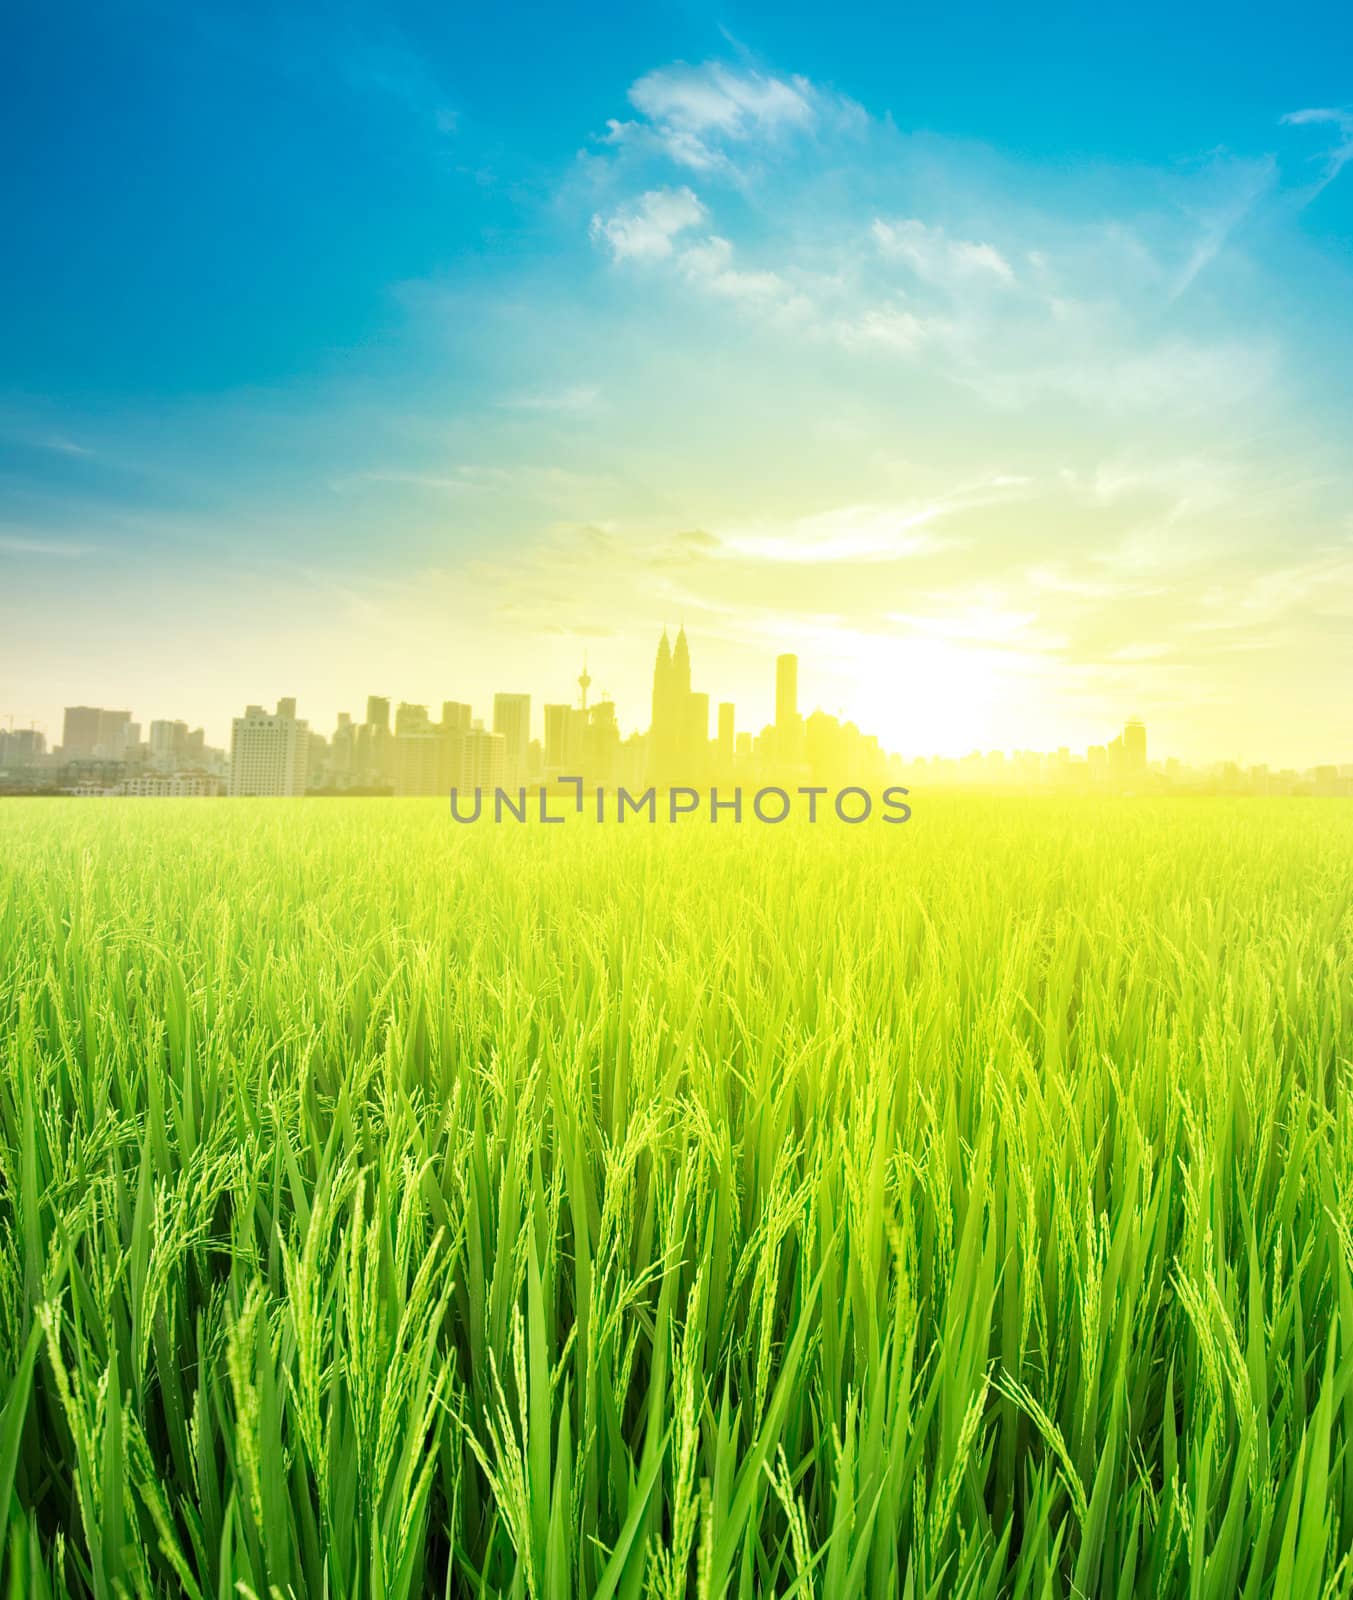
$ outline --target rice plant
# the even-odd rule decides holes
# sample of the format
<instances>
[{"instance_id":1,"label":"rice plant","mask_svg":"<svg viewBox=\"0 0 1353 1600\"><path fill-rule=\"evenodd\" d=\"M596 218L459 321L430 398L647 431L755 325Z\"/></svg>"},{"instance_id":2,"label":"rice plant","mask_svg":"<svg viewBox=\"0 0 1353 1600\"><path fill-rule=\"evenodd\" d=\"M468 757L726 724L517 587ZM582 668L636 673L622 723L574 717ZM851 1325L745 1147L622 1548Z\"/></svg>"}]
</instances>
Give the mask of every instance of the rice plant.
<instances>
[{"instance_id":1,"label":"rice plant","mask_svg":"<svg viewBox=\"0 0 1353 1600\"><path fill-rule=\"evenodd\" d=\"M1353 810L1303 802L1001 801L954 797L923 803L909 826L454 828L435 802L10 802L0 809L0 1486L10 1596L655 1597L1333 1596L1353 1593Z\"/></svg>"}]
</instances>

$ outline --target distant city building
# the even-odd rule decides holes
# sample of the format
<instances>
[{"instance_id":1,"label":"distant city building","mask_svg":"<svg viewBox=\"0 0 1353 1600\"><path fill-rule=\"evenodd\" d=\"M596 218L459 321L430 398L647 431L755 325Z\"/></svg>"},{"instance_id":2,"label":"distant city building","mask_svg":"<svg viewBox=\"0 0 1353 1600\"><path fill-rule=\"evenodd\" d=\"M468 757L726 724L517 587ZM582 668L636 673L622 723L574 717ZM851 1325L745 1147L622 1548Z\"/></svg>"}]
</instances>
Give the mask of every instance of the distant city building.
<instances>
[{"instance_id":1,"label":"distant city building","mask_svg":"<svg viewBox=\"0 0 1353 1600\"><path fill-rule=\"evenodd\" d=\"M304 794L309 779L310 733L307 721L295 717L295 699L279 700L276 713L268 714L260 706L249 706L244 716L233 719L229 792L231 796L291 796Z\"/></svg>"},{"instance_id":2,"label":"distant city building","mask_svg":"<svg viewBox=\"0 0 1353 1600\"><path fill-rule=\"evenodd\" d=\"M530 698L529 694L498 693L494 696L493 719L493 732L503 738L505 782L509 785L519 785L527 780L529 767L528 758L530 739Z\"/></svg>"},{"instance_id":3,"label":"distant city building","mask_svg":"<svg viewBox=\"0 0 1353 1600\"><path fill-rule=\"evenodd\" d=\"M393 744L394 758L393 785L395 794L402 796L447 796L459 780L464 736L456 731L433 726L425 721L422 727L395 734Z\"/></svg>"},{"instance_id":4,"label":"distant city building","mask_svg":"<svg viewBox=\"0 0 1353 1600\"><path fill-rule=\"evenodd\" d=\"M732 702L718 702L716 738L710 741L710 696L692 689L691 648L683 627L672 642L665 630L657 647L652 686L652 718L647 732L622 733L614 704L606 694L591 703L592 677L584 661L576 704L553 701L543 707L543 740L530 738L530 695L495 694L492 733L475 719L469 703L445 700L434 723L427 705L400 701L392 719L390 698L371 696L361 725L341 712L331 741L310 730L291 697L281 699L271 714L254 705L232 723L231 762L182 719L150 721L146 743L130 711L88 706L65 707L62 744L51 752L40 728L0 727L0 793L198 797L221 791L227 770L233 795L284 795L318 791L441 796L452 790L511 788L575 776L589 786L757 785L834 784L879 787L889 783L1111 794L1175 793L1353 798L1353 762L1296 769L1227 761L1194 768L1175 758L1149 760L1146 725L1129 718L1112 739L1075 756L1066 745L1050 751L977 749L960 757L911 755L906 765L853 723L817 709L805 718L799 706L798 658L790 652L775 658L775 720L758 733L738 730Z\"/></svg>"},{"instance_id":5,"label":"distant city building","mask_svg":"<svg viewBox=\"0 0 1353 1600\"><path fill-rule=\"evenodd\" d=\"M722 774L726 776L733 771L735 756L735 706L729 702L720 702L718 709L717 764Z\"/></svg>"},{"instance_id":6,"label":"distant city building","mask_svg":"<svg viewBox=\"0 0 1353 1600\"><path fill-rule=\"evenodd\" d=\"M682 626L672 647L665 630L658 646L653 678L652 711L648 757L649 778L660 787L688 784L701 780L708 760L709 695L691 693L691 667L688 640Z\"/></svg>"},{"instance_id":7,"label":"distant city building","mask_svg":"<svg viewBox=\"0 0 1353 1600\"><path fill-rule=\"evenodd\" d=\"M620 781L620 761L622 741L613 703L604 696L588 713L585 731L585 742L582 762L587 781L595 785L610 786Z\"/></svg>"},{"instance_id":8,"label":"distant city building","mask_svg":"<svg viewBox=\"0 0 1353 1600\"><path fill-rule=\"evenodd\" d=\"M0 770L27 768L39 762L47 753L45 734L36 728L0 730Z\"/></svg>"},{"instance_id":9,"label":"distant city building","mask_svg":"<svg viewBox=\"0 0 1353 1600\"><path fill-rule=\"evenodd\" d=\"M798 715L797 696L797 680L798 660L795 654L781 654L776 661L776 726L782 728L787 727L795 721Z\"/></svg>"},{"instance_id":10,"label":"distant city building","mask_svg":"<svg viewBox=\"0 0 1353 1600\"><path fill-rule=\"evenodd\" d=\"M189 731L186 721L154 720L149 725L148 750L151 763L163 771L175 771L186 762Z\"/></svg>"},{"instance_id":11,"label":"distant city building","mask_svg":"<svg viewBox=\"0 0 1353 1600\"><path fill-rule=\"evenodd\" d=\"M544 762L547 775L563 772L567 766L570 720L574 714L574 708L566 703L550 703L543 707L545 739L544 748Z\"/></svg>"},{"instance_id":12,"label":"distant city building","mask_svg":"<svg viewBox=\"0 0 1353 1600\"><path fill-rule=\"evenodd\" d=\"M486 791L505 784L506 742L502 734L487 731L480 725L474 725L464 736L459 788L468 793L477 788Z\"/></svg>"},{"instance_id":13,"label":"distant city building","mask_svg":"<svg viewBox=\"0 0 1353 1600\"><path fill-rule=\"evenodd\" d=\"M89 758L105 760L120 760L124 758L129 742L139 742L139 726L132 724L130 711L81 706L65 708L61 749L65 760Z\"/></svg>"}]
</instances>

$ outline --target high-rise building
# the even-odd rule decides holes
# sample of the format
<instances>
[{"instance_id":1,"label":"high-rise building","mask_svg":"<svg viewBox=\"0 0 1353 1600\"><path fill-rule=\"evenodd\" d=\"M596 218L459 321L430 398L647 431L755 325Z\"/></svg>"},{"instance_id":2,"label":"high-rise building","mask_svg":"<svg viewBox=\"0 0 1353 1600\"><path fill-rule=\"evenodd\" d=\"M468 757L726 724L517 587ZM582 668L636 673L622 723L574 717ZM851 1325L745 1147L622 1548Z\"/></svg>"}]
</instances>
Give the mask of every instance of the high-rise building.
<instances>
[{"instance_id":1,"label":"high-rise building","mask_svg":"<svg viewBox=\"0 0 1353 1600\"><path fill-rule=\"evenodd\" d=\"M184 762L189 731L185 721L155 720L149 724L149 753L152 764L161 771L174 771Z\"/></svg>"},{"instance_id":2,"label":"high-rise building","mask_svg":"<svg viewBox=\"0 0 1353 1600\"><path fill-rule=\"evenodd\" d=\"M1117 783L1124 784L1136 782L1144 776L1146 771L1146 729L1140 721L1133 719L1125 723L1121 733L1111 740L1108 746L1108 761L1110 777Z\"/></svg>"},{"instance_id":3,"label":"high-rise building","mask_svg":"<svg viewBox=\"0 0 1353 1600\"><path fill-rule=\"evenodd\" d=\"M394 728L396 736L421 731L429 726L428 707L424 705L401 702L396 710Z\"/></svg>"},{"instance_id":4,"label":"high-rise building","mask_svg":"<svg viewBox=\"0 0 1353 1600\"><path fill-rule=\"evenodd\" d=\"M528 778L528 756L530 740L530 696L526 694L497 693L494 697L493 731L504 739L504 781L508 786L523 784Z\"/></svg>"},{"instance_id":5,"label":"high-rise building","mask_svg":"<svg viewBox=\"0 0 1353 1600\"><path fill-rule=\"evenodd\" d=\"M710 696L705 692L692 692L687 695L684 729L683 768L686 782L703 781L708 764Z\"/></svg>"},{"instance_id":6,"label":"high-rise building","mask_svg":"<svg viewBox=\"0 0 1353 1600\"><path fill-rule=\"evenodd\" d=\"M66 759L92 756L99 739L99 721L102 713L99 708L80 706L65 708L61 749Z\"/></svg>"},{"instance_id":7,"label":"high-rise building","mask_svg":"<svg viewBox=\"0 0 1353 1600\"><path fill-rule=\"evenodd\" d=\"M63 723L62 753L66 760L79 759L122 760L126 754L132 725L130 712L83 706L65 708ZM135 727L134 743L139 741L139 727Z\"/></svg>"},{"instance_id":8,"label":"high-rise building","mask_svg":"<svg viewBox=\"0 0 1353 1600\"><path fill-rule=\"evenodd\" d=\"M620 733L613 702L604 696L591 709L587 716L583 762L588 783L609 786L618 780L621 743Z\"/></svg>"},{"instance_id":9,"label":"high-rise building","mask_svg":"<svg viewBox=\"0 0 1353 1600\"><path fill-rule=\"evenodd\" d=\"M328 747L325 768L327 780L339 787L348 787L351 783L356 761L357 730L349 713L340 711L337 718L337 726Z\"/></svg>"},{"instance_id":10,"label":"high-rise building","mask_svg":"<svg viewBox=\"0 0 1353 1600\"><path fill-rule=\"evenodd\" d=\"M547 775L563 771L566 763L569 718L574 708L566 704L553 703L543 706L545 739L544 760Z\"/></svg>"},{"instance_id":11,"label":"high-rise building","mask_svg":"<svg viewBox=\"0 0 1353 1600\"><path fill-rule=\"evenodd\" d=\"M776 726L783 731L794 723L798 716L797 697L797 655L786 653L776 657Z\"/></svg>"},{"instance_id":12,"label":"high-rise building","mask_svg":"<svg viewBox=\"0 0 1353 1600\"><path fill-rule=\"evenodd\" d=\"M27 729L0 730L0 768L20 768L36 764L46 753L46 736L39 730L31 727Z\"/></svg>"},{"instance_id":13,"label":"high-rise building","mask_svg":"<svg viewBox=\"0 0 1353 1600\"><path fill-rule=\"evenodd\" d=\"M679 629L672 655L672 675L673 693L679 706L691 692L691 667L688 643L683 626Z\"/></svg>"},{"instance_id":14,"label":"high-rise building","mask_svg":"<svg viewBox=\"0 0 1353 1600\"><path fill-rule=\"evenodd\" d=\"M708 695L692 697L689 646L683 627L678 633L675 646L670 645L664 629L655 661L649 746L649 775L662 788L698 780L707 758L708 728Z\"/></svg>"},{"instance_id":15,"label":"high-rise building","mask_svg":"<svg viewBox=\"0 0 1353 1600\"><path fill-rule=\"evenodd\" d=\"M287 796L304 794L308 778L310 746L310 732L306 721L295 717L295 700L280 700L275 714L268 714L260 706L249 706L244 716L233 719L229 794L233 796Z\"/></svg>"},{"instance_id":16,"label":"high-rise building","mask_svg":"<svg viewBox=\"0 0 1353 1600\"><path fill-rule=\"evenodd\" d=\"M780 761L788 766L801 762L803 742L802 724L797 705L797 655L786 653L776 657L776 710L775 725L777 754Z\"/></svg>"},{"instance_id":17,"label":"high-rise building","mask_svg":"<svg viewBox=\"0 0 1353 1600\"><path fill-rule=\"evenodd\" d=\"M717 760L720 772L725 776L733 769L735 754L735 706L729 702L720 702L718 709Z\"/></svg>"},{"instance_id":18,"label":"high-rise building","mask_svg":"<svg viewBox=\"0 0 1353 1600\"><path fill-rule=\"evenodd\" d=\"M378 728L388 732L390 727L390 700L386 697L368 696L365 722L368 727Z\"/></svg>"},{"instance_id":19,"label":"high-rise building","mask_svg":"<svg viewBox=\"0 0 1353 1600\"><path fill-rule=\"evenodd\" d=\"M473 720L471 705L452 701L446 701L442 703L441 718L441 726L445 730L463 734L469 731Z\"/></svg>"},{"instance_id":20,"label":"high-rise building","mask_svg":"<svg viewBox=\"0 0 1353 1600\"><path fill-rule=\"evenodd\" d=\"M395 794L402 796L426 796L447 795L459 783L464 736L454 730L447 730L425 723L422 727L395 733L393 744L394 759L393 784Z\"/></svg>"},{"instance_id":21,"label":"high-rise building","mask_svg":"<svg viewBox=\"0 0 1353 1600\"><path fill-rule=\"evenodd\" d=\"M501 733L486 731L480 724L476 724L464 735L463 742L459 789L471 794L476 788L490 794L495 787L506 786L505 773L506 740Z\"/></svg>"}]
</instances>

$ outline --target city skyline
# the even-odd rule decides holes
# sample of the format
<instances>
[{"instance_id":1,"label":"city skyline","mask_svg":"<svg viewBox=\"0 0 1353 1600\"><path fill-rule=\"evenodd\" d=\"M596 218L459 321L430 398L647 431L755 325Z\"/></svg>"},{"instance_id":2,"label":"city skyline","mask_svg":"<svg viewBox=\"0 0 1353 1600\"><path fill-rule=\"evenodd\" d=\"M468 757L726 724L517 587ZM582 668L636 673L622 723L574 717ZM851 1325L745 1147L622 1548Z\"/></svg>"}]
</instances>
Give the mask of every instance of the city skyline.
<instances>
[{"instance_id":1,"label":"city skyline","mask_svg":"<svg viewBox=\"0 0 1353 1600\"><path fill-rule=\"evenodd\" d=\"M364 713L338 711L331 734L299 711L296 696L280 697L272 710L252 701L234 718L226 747L208 745L205 730L180 719L153 719L145 732L130 710L81 705L64 708L60 745L52 746L36 731L0 727L0 791L154 796L330 794L444 795L454 789L535 787L579 779L593 786L655 786L660 790L707 783L780 782L825 778L877 787L907 778L934 786L1074 787L1130 792L1221 786L1225 792L1353 795L1353 762L1325 761L1298 768L1223 760L1198 768L1148 748L1147 726L1135 716L1080 752L1065 744L1048 749L978 747L955 757L931 751L890 748L851 717L801 709L798 653L782 652L766 667L773 684L773 717L760 725L693 670L691 643L683 626L674 637L664 628L654 653L647 724L624 725L610 696L593 694L595 680L585 656L570 699L538 699L526 692L496 690L482 717L471 701L411 702L368 693Z\"/></svg>"},{"instance_id":2,"label":"city skyline","mask_svg":"<svg viewBox=\"0 0 1353 1600\"><path fill-rule=\"evenodd\" d=\"M1043 744L1023 744L998 738L973 743L957 737L927 745L904 740L899 746L876 734L884 750L908 754L908 758L956 762L978 755L1015 755L1021 753L1095 749L1103 740L1105 727L1141 723L1130 696L1119 696L1120 703L1130 708L1125 712L1103 711L1090 717L1092 736L1079 742L1055 729L1056 736ZM1179 766L1206 770L1224 766L1308 772L1322 766L1346 767L1353 763L1353 733L1318 750L1313 759L1290 761L1271 759L1261 746L1225 749L1206 757L1193 756L1161 739L1153 723L1153 752ZM100 716L142 727L130 710L82 705L65 705L51 723L20 715L0 704L0 737L29 739L36 735L47 753L68 742L71 717ZM612 703L618 723L634 732L646 732L653 727L659 704L651 692L632 680L622 703L589 668L594 651L586 650L575 680L584 703L595 685L604 684L592 698ZM756 709L739 720L739 728L778 726L786 693L792 703L797 697L799 652L789 651L774 656L775 670L749 698ZM495 687L482 689L459 707L469 716L472 704L487 704L490 725L496 720L494 712L498 702L524 701L533 708L526 740L546 740L546 712L560 704L557 695L548 699L538 689L506 691ZM208 727L206 720L191 729L188 721L176 718L152 719L147 725L150 740L192 735L193 748L229 748L231 728L239 713L238 696L230 704L230 714L223 728ZM397 700L392 696L371 696L364 691L354 699L417 710L440 703L435 695L422 702ZM863 720L853 715L849 705L829 705L817 697L813 709L859 726ZM706 720L711 723L740 702L704 694ZM306 719L316 730L327 722L337 726L349 712L340 707ZM491 683L502 669L479 662L473 676L479 683ZM621 716L620 704L647 706L649 718ZM261 705L276 697L265 692L249 704ZM781 672L784 663L792 663L787 688ZM645 649L630 638L631 654ZM53 737L53 726L62 726L61 739ZM685 637L683 624L677 628L677 638ZM670 630L664 625L661 637L667 641ZM465 672L452 673L466 681ZM289 696L294 705L301 697ZM718 729L709 737L718 740Z\"/></svg>"},{"instance_id":3,"label":"city skyline","mask_svg":"<svg viewBox=\"0 0 1353 1600\"><path fill-rule=\"evenodd\" d=\"M6 351L0 377L0 706L48 725L92 691L115 705L154 705L171 683L218 741L241 705L287 692L326 715L378 684L487 703L508 660L520 690L573 678L584 649L627 726L647 715L649 636L684 621L727 696L760 721L774 713L762 662L792 649L814 662L816 698L912 749L1086 746L1133 714L1177 757L1310 764L1353 752L1353 468L1347 451L1353 360L1353 87L1340 54L1301 47L1344 24L1332 8L1301 5L1291 28L1207 6L1187 29L1157 0L1130 14L1069 9L1013 20L987 5L919 17L846 2L827 25L792 6L605 8L591 30L509 1L487 14L354 3L336 20L293 6L60 3L20 13L0 77L0 123L9 134Z\"/></svg>"}]
</instances>

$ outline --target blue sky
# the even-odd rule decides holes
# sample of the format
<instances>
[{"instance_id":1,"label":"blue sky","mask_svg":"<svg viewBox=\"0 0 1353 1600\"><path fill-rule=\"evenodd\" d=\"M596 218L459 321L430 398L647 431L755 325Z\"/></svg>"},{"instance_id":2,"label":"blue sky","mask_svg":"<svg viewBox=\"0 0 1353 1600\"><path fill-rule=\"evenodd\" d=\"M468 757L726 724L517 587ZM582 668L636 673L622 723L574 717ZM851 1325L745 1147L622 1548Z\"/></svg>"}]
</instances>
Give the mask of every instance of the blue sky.
<instances>
[{"instance_id":1,"label":"blue sky","mask_svg":"<svg viewBox=\"0 0 1353 1600\"><path fill-rule=\"evenodd\" d=\"M683 619L697 643L696 680L758 722L770 708L770 655L798 645L807 696L852 710L903 750L1096 741L1126 714L1147 715L1160 750L1259 760L1353 759L1353 723L1334 686L1353 669L1353 547L1347 443L1353 383L1353 29L1333 6L1290 10L1018 8L626 7L76 7L57 4L20 15L0 66L3 340L0 350L0 710L56 728L62 703L95 699L224 728L241 703L294 692L321 729L372 691L432 702L519 687L562 698L584 648L629 723L641 718L654 629Z\"/></svg>"}]
</instances>

